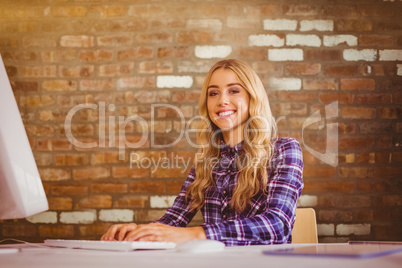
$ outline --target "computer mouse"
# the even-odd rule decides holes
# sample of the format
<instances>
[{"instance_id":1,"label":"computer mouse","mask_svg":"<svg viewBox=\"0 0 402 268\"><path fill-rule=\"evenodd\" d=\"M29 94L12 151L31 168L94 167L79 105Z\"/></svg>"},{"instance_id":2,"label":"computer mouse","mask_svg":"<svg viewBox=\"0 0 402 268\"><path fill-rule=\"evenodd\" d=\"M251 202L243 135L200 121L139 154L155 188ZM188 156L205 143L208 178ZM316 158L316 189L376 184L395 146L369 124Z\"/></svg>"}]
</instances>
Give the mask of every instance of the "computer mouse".
<instances>
[{"instance_id":1,"label":"computer mouse","mask_svg":"<svg viewBox=\"0 0 402 268\"><path fill-rule=\"evenodd\" d=\"M177 251L181 252L192 253L198 253L217 252L221 251L225 248L225 244L222 242L214 240L202 239L194 239L196 240L192 240L185 242L181 243L177 245L176 246Z\"/></svg>"}]
</instances>

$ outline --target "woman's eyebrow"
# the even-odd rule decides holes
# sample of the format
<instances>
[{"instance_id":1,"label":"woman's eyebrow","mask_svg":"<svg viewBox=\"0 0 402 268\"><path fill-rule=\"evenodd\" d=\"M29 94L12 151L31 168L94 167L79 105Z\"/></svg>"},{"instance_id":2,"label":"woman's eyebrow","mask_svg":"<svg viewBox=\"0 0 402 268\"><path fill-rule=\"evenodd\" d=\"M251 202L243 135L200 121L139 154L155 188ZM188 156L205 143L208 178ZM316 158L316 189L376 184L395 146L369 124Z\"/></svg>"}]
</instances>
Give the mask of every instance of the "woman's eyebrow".
<instances>
[{"instance_id":1,"label":"woman's eyebrow","mask_svg":"<svg viewBox=\"0 0 402 268\"><path fill-rule=\"evenodd\" d=\"M230 83L226 85L226 87L237 86L243 87L242 86L240 83ZM220 88L216 85L209 85L207 88L207 90L211 88Z\"/></svg>"}]
</instances>

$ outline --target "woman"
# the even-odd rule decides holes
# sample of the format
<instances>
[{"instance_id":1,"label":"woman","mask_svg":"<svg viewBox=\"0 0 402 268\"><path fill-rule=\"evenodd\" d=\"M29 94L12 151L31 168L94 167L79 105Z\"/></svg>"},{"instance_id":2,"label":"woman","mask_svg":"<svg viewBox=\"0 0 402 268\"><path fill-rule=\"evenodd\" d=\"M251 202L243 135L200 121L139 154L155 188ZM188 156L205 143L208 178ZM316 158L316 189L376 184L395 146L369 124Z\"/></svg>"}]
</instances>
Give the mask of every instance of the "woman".
<instances>
[{"instance_id":1,"label":"woman","mask_svg":"<svg viewBox=\"0 0 402 268\"><path fill-rule=\"evenodd\" d=\"M199 112L202 119L202 128L197 137L200 146L198 158L183 185L179 195L163 217L154 223L142 225L130 224L122 224L114 225L102 236L102 240L121 240L170 241L178 243L194 239L210 239L222 241L228 246L235 245L244 245L290 243L297 202L303 188L302 173L303 166L301 149L297 140L288 138L276 138L276 126L271 113L266 92L259 78L249 65L239 60L224 60L215 64L208 73L203 86L199 103ZM200 209L204 218L204 224L196 227L185 227Z\"/></svg>"}]
</instances>

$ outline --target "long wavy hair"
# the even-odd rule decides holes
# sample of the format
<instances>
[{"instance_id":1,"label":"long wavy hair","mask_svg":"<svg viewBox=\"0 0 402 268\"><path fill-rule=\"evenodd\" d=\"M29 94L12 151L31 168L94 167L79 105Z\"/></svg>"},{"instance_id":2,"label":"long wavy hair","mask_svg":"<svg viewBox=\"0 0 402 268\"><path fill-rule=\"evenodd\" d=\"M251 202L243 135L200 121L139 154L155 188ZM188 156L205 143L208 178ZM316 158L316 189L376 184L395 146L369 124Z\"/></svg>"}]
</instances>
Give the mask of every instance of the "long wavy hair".
<instances>
[{"instance_id":1,"label":"long wavy hair","mask_svg":"<svg viewBox=\"0 0 402 268\"><path fill-rule=\"evenodd\" d=\"M251 199L261 191L266 192L268 182L267 165L269 164L273 154L272 139L276 137L277 131L276 124L273 118L265 89L260 79L250 66L246 63L239 60L229 59L217 62L210 70L207 75L204 82L199 103L199 112L201 119L199 131L197 133L197 140L199 147L197 158L195 162L195 170L196 176L194 181L187 189L186 196L192 210L197 210L201 208L205 201L205 194L208 189L215 186L215 182L211 172L219 165L220 153L220 146L223 140L222 134L220 130L212 121L208 114L207 105L208 96L207 91L213 73L219 69L225 69L233 71L236 75L241 85L248 93L250 98L249 103L249 117L245 125L243 135L244 139L243 143L244 153L235 159L239 174L237 183L234 190L230 206L231 208L240 213L242 212L249 206Z\"/></svg>"}]
</instances>

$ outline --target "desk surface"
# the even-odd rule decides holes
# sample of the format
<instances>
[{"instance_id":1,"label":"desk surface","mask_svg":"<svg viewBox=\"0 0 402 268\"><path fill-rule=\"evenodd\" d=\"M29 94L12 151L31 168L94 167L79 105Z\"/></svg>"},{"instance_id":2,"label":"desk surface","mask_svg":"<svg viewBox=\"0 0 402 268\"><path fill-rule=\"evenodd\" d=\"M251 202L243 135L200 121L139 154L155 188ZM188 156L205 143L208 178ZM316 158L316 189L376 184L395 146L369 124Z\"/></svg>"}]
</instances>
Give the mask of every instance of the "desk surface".
<instances>
[{"instance_id":1,"label":"desk surface","mask_svg":"<svg viewBox=\"0 0 402 268\"><path fill-rule=\"evenodd\" d=\"M278 268L282 267L291 268L301 268L305 267L312 268L322 268L324 264L326 268L338 267L345 268L354 268L358 267L371 268L385 268L402 267L402 252L392 254L384 256L365 259L335 258L320 257L274 256L263 255L261 251L265 250L291 247L292 245L255 246L241 247L227 247L224 251L213 253L194 254L182 253L175 250L151 250L124 252L115 252L88 250L53 248L41 248L24 245L1 245L0 248L7 247L12 247L20 249L18 253L8 253L0 254L0 267L12 268L17 267L42 268L62 268L66 267L81 268L88 268L93 267L97 268L110 267L116 268L135 267L139 267L143 268L148 267L173 267L177 268L186 267L196 268L200 267L204 268L215 267L246 268L269 267Z\"/></svg>"}]
</instances>

